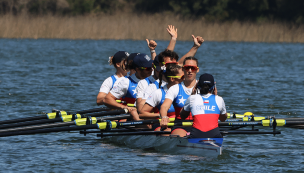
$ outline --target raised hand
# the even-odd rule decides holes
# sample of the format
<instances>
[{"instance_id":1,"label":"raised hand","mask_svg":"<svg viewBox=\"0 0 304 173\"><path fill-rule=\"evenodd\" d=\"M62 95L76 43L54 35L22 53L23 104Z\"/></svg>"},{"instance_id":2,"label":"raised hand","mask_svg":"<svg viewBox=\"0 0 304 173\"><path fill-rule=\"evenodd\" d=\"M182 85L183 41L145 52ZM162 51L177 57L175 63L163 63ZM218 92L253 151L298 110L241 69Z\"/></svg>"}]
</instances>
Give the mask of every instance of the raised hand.
<instances>
[{"instance_id":1,"label":"raised hand","mask_svg":"<svg viewBox=\"0 0 304 173\"><path fill-rule=\"evenodd\" d=\"M155 49L157 45L157 44L154 40L150 40L150 41L147 39L146 39L148 47L149 47L150 51L152 50L156 50Z\"/></svg>"},{"instance_id":2,"label":"raised hand","mask_svg":"<svg viewBox=\"0 0 304 173\"><path fill-rule=\"evenodd\" d=\"M176 28L172 25L168 25L168 26L167 30L169 34L170 34L172 39L177 39L177 28L175 29Z\"/></svg>"},{"instance_id":3,"label":"raised hand","mask_svg":"<svg viewBox=\"0 0 304 173\"><path fill-rule=\"evenodd\" d=\"M204 39L200 36L195 37L193 34L192 36L194 43L195 46L200 47L204 41Z\"/></svg>"}]
</instances>

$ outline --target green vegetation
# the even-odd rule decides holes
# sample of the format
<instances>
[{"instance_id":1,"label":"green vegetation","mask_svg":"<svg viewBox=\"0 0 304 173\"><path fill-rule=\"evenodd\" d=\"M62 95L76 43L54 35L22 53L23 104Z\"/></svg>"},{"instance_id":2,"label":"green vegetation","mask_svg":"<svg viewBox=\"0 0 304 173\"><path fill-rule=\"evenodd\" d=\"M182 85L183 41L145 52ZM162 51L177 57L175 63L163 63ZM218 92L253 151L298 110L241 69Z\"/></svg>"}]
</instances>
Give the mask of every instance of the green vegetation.
<instances>
[{"instance_id":1,"label":"green vegetation","mask_svg":"<svg viewBox=\"0 0 304 173\"><path fill-rule=\"evenodd\" d=\"M58 15L80 15L104 13L111 14L126 11L141 14L143 13L148 14L162 13L176 15L184 18L201 19L208 21L232 21L236 20L241 21L259 22L276 21L300 24L304 22L304 0L0 0L0 14L12 13L16 15L24 11L33 15L43 15L47 14Z\"/></svg>"}]
</instances>

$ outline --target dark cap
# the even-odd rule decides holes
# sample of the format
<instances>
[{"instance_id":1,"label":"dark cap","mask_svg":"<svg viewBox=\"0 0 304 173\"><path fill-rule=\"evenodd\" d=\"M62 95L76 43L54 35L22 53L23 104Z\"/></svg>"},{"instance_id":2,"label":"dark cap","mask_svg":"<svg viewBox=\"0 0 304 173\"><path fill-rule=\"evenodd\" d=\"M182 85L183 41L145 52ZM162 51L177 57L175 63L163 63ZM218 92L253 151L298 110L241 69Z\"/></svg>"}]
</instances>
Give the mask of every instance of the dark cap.
<instances>
[{"instance_id":1,"label":"dark cap","mask_svg":"<svg viewBox=\"0 0 304 173\"><path fill-rule=\"evenodd\" d=\"M143 53L142 53L138 54L138 55L134 57L133 63L135 67L152 67L153 60L147 55Z\"/></svg>"},{"instance_id":2,"label":"dark cap","mask_svg":"<svg viewBox=\"0 0 304 173\"><path fill-rule=\"evenodd\" d=\"M119 52L115 53L112 60L113 64L115 64L121 62L121 61L129 56L129 53L125 51L117 51Z\"/></svg>"},{"instance_id":3,"label":"dark cap","mask_svg":"<svg viewBox=\"0 0 304 173\"><path fill-rule=\"evenodd\" d=\"M210 74L204 73L206 74L202 74L199 79L198 85L199 87L203 87L204 84L207 84L210 88L211 89L213 88L214 84L214 79L212 75Z\"/></svg>"},{"instance_id":4,"label":"dark cap","mask_svg":"<svg viewBox=\"0 0 304 173\"><path fill-rule=\"evenodd\" d=\"M153 63L155 66L159 66L159 63L158 54L153 61Z\"/></svg>"},{"instance_id":5,"label":"dark cap","mask_svg":"<svg viewBox=\"0 0 304 173\"><path fill-rule=\"evenodd\" d=\"M136 56L141 53L131 53L128 58L128 61L133 60L134 60L135 56Z\"/></svg>"}]
</instances>

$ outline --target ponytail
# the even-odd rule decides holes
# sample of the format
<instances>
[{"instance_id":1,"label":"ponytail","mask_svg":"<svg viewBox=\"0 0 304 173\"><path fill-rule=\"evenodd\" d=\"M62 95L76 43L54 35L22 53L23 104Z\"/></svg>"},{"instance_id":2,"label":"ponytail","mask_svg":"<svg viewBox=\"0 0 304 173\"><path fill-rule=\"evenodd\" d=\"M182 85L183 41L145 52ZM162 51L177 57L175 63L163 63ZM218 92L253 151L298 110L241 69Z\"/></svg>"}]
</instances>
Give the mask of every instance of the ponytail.
<instances>
[{"instance_id":1,"label":"ponytail","mask_svg":"<svg viewBox=\"0 0 304 173\"><path fill-rule=\"evenodd\" d=\"M109 65L113 65L113 57L115 56L113 56L109 57L109 61L108 59ZM114 65L115 67L115 64Z\"/></svg>"},{"instance_id":2,"label":"ponytail","mask_svg":"<svg viewBox=\"0 0 304 173\"><path fill-rule=\"evenodd\" d=\"M205 84L202 85L204 86L199 86L198 88L200 91L201 96L203 94L208 94L208 93L210 89L209 85L205 83Z\"/></svg>"}]
</instances>

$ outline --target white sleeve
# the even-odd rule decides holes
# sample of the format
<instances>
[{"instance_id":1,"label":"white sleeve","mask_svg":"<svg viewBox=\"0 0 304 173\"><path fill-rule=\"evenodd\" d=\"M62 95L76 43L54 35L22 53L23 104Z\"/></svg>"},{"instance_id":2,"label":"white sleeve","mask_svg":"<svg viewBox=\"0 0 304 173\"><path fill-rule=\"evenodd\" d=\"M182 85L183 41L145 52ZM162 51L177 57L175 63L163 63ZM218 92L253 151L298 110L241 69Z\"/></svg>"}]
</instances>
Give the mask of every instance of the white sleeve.
<instances>
[{"instance_id":1,"label":"white sleeve","mask_svg":"<svg viewBox=\"0 0 304 173\"><path fill-rule=\"evenodd\" d=\"M190 104L190 100L192 95L189 97L188 98L185 103L184 107L183 107L185 111L191 111Z\"/></svg>"},{"instance_id":2,"label":"white sleeve","mask_svg":"<svg viewBox=\"0 0 304 173\"><path fill-rule=\"evenodd\" d=\"M137 88L136 86L136 90L137 96L136 94L136 99L139 98L143 98L144 92L147 87L148 87L148 83L144 78L142 81L141 79L138 83Z\"/></svg>"},{"instance_id":3,"label":"white sleeve","mask_svg":"<svg viewBox=\"0 0 304 173\"><path fill-rule=\"evenodd\" d=\"M99 92L102 92L108 94L111 89L112 89L112 85L113 81L111 77L108 77L102 84L100 88Z\"/></svg>"},{"instance_id":4,"label":"white sleeve","mask_svg":"<svg viewBox=\"0 0 304 173\"><path fill-rule=\"evenodd\" d=\"M165 98L167 98L173 101L175 101L173 100L177 97L179 90L179 85L178 84L174 84L176 85L171 86L168 90L166 94Z\"/></svg>"},{"instance_id":5,"label":"white sleeve","mask_svg":"<svg viewBox=\"0 0 304 173\"><path fill-rule=\"evenodd\" d=\"M149 85L144 92L142 99L148 100L147 99L153 92L157 90L156 85L153 83Z\"/></svg>"},{"instance_id":6,"label":"white sleeve","mask_svg":"<svg viewBox=\"0 0 304 173\"><path fill-rule=\"evenodd\" d=\"M115 83L113 87L110 92L112 95L118 99L126 95L127 93L128 88L129 86L129 82L130 82L128 78L124 78L116 82Z\"/></svg>"},{"instance_id":7,"label":"white sleeve","mask_svg":"<svg viewBox=\"0 0 304 173\"><path fill-rule=\"evenodd\" d=\"M158 89L154 92L147 98L146 103L153 107L156 107L160 102L162 97L162 93L160 89Z\"/></svg>"},{"instance_id":8,"label":"white sleeve","mask_svg":"<svg viewBox=\"0 0 304 173\"><path fill-rule=\"evenodd\" d=\"M225 103L222 97L218 96L216 96L216 102L220 110L220 114L225 114L226 112L226 108Z\"/></svg>"}]
</instances>

